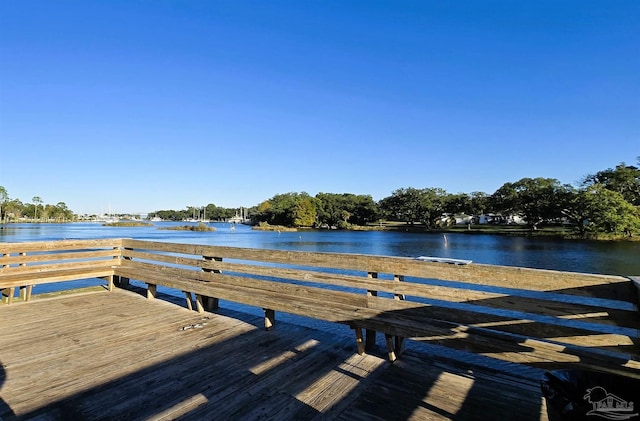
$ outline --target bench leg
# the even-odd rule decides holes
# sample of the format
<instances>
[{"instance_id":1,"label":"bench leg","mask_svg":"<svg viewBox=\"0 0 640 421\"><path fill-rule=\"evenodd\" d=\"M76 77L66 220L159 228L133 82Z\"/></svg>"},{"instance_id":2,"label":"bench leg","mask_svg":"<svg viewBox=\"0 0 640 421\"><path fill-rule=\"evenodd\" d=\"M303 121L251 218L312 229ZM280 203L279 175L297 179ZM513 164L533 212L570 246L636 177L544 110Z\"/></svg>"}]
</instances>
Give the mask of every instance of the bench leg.
<instances>
[{"instance_id":1,"label":"bench leg","mask_svg":"<svg viewBox=\"0 0 640 421\"><path fill-rule=\"evenodd\" d=\"M404 352L405 339L404 337L396 336L395 337L395 351L398 357L399 356Z\"/></svg>"},{"instance_id":2,"label":"bench leg","mask_svg":"<svg viewBox=\"0 0 640 421\"><path fill-rule=\"evenodd\" d=\"M15 293L15 287L9 287L1 290L2 294L1 294L3 302L5 302L8 304L12 304Z\"/></svg>"},{"instance_id":3,"label":"bench leg","mask_svg":"<svg viewBox=\"0 0 640 421\"><path fill-rule=\"evenodd\" d=\"M219 308L219 302L218 298L210 297L196 294L196 303L197 311L200 313L207 311L211 312L218 308Z\"/></svg>"},{"instance_id":4,"label":"bench leg","mask_svg":"<svg viewBox=\"0 0 640 421\"><path fill-rule=\"evenodd\" d=\"M270 309L264 309L265 315L265 330L271 330L275 325L275 311Z\"/></svg>"},{"instance_id":5,"label":"bench leg","mask_svg":"<svg viewBox=\"0 0 640 421\"><path fill-rule=\"evenodd\" d=\"M155 284L147 284L147 299L153 299L157 297L157 285Z\"/></svg>"},{"instance_id":6,"label":"bench leg","mask_svg":"<svg viewBox=\"0 0 640 421\"><path fill-rule=\"evenodd\" d=\"M366 329L365 344L365 351L370 352L375 348L376 342L376 330Z\"/></svg>"},{"instance_id":7,"label":"bench leg","mask_svg":"<svg viewBox=\"0 0 640 421\"><path fill-rule=\"evenodd\" d=\"M189 310L193 310L193 302L191 293L192 292L184 291L186 302L187 307Z\"/></svg>"},{"instance_id":8,"label":"bench leg","mask_svg":"<svg viewBox=\"0 0 640 421\"><path fill-rule=\"evenodd\" d=\"M362 328L357 327L353 330L355 330L356 337L357 351L359 355L363 355L365 352L365 347L363 339L363 335Z\"/></svg>"},{"instance_id":9,"label":"bench leg","mask_svg":"<svg viewBox=\"0 0 640 421\"><path fill-rule=\"evenodd\" d=\"M387 348L388 354L390 362L394 362L397 359L394 347L394 340L392 335L386 334L385 333L385 337Z\"/></svg>"},{"instance_id":10,"label":"bench leg","mask_svg":"<svg viewBox=\"0 0 640 421\"><path fill-rule=\"evenodd\" d=\"M33 285L27 285L25 286L21 286L20 289L20 294L19 292L20 298L24 301L30 301L32 293Z\"/></svg>"},{"instance_id":11,"label":"bench leg","mask_svg":"<svg viewBox=\"0 0 640 421\"><path fill-rule=\"evenodd\" d=\"M124 288L126 289L130 284L130 279L125 277L117 276L114 282L117 287Z\"/></svg>"}]
</instances>

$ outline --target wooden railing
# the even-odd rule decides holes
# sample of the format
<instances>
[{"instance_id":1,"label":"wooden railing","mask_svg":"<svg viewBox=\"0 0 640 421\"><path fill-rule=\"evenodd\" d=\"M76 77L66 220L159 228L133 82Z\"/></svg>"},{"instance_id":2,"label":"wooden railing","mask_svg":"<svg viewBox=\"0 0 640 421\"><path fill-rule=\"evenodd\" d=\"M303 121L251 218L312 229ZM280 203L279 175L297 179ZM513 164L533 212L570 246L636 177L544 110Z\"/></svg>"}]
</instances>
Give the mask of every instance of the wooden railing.
<instances>
[{"instance_id":1,"label":"wooden railing","mask_svg":"<svg viewBox=\"0 0 640 421\"><path fill-rule=\"evenodd\" d=\"M72 280L96 278L106 279L109 288L113 288L114 265L119 265L120 261L122 239L102 239L100 240L74 240L24 243L0 243L0 288L3 300L10 304L14 298L16 288L20 288L20 297L28 301L31 297L33 285Z\"/></svg>"},{"instance_id":2,"label":"wooden railing","mask_svg":"<svg viewBox=\"0 0 640 421\"><path fill-rule=\"evenodd\" d=\"M37 283L40 276L72 270L75 264L82 264L83 276L92 270L111 269L107 277L115 276L115 283L125 287L129 278L146 283L148 298L156 298L158 285L184 292L189 307L201 311L214 311L220 299L263 308L265 312L265 326L268 330L276 324L275 312L285 312L348 325L354 329L359 352L364 352L375 345L375 331L384 334L390 360L394 360L401 351L406 338L478 353L503 360L531 365L547 369L565 367L594 367L638 376L640 371L638 295L631 278L476 264L461 265L423 261L409 258L348 254L299 252L124 240L98 240L89 244L64 242L32 243L25 246L0 244L1 264L10 266L0 269L0 289L9 284L17 286L17 273L31 273L27 280ZM47 263L54 269L50 272L36 266L42 257L31 256L31 251L56 251L52 255L71 260L76 252L83 257L71 263ZM48 280L66 280L71 274L60 274ZM90 250L66 253L72 246Z\"/></svg>"}]
</instances>

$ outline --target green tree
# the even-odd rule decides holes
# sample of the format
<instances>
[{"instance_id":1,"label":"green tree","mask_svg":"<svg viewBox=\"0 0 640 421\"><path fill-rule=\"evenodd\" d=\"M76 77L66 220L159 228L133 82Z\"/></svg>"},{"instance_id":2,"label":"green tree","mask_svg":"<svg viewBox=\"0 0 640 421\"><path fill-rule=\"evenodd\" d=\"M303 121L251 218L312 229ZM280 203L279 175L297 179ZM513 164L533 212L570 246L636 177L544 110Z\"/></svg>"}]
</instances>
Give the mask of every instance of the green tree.
<instances>
[{"instance_id":1,"label":"green tree","mask_svg":"<svg viewBox=\"0 0 640 421\"><path fill-rule=\"evenodd\" d=\"M487 193L475 191L470 194L470 215L480 215L485 213L490 210L490 197Z\"/></svg>"},{"instance_id":2,"label":"green tree","mask_svg":"<svg viewBox=\"0 0 640 421\"><path fill-rule=\"evenodd\" d=\"M587 187L596 184L600 184L606 189L620 193L624 197L626 201L636 206L640 206L640 168L633 166L628 166L623 162L613 169L609 169L597 172L596 174L586 176L582 182L583 187ZM639 158L639 166L640 164L640 156Z\"/></svg>"},{"instance_id":3,"label":"green tree","mask_svg":"<svg viewBox=\"0 0 640 421\"><path fill-rule=\"evenodd\" d=\"M419 222L422 218L422 191L412 187L407 188L399 188L392 192L391 196L383 198L380 202L381 209L389 219L393 220L406 222L412 224Z\"/></svg>"},{"instance_id":4,"label":"green tree","mask_svg":"<svg viewBox=\"0 0 640 421\"><path fill-rule=\"evenodd\" d=\"M465 193L458 193L456 194L450 194L446 195L443 199L443 204L444 212L454 214L472 214L472 203L471 196Z\"/></svg>"},{"instance_id":5,"label":"green tree","mask_svg":"<svg viewBox=\"0 0 640 421\"><path fill-rule=\"evenodd\" d=\"M540 178L524 178L514 183L507 182L497 190L492 197L494 203L498 210L507 214L516 214L522 216L530 228L534 229L543 222L563 217L563 210L572 190L571 186L563 185L556 179L538 177Z\"/></svg>"},{"instance_id":6,"label":"green tree","mask_svg":"<svg viewBox=\"0 0 640 421\"><path fill-rule=\"evenodd\" d=\"M350 224L365 225L378 219L378 207L370 195L358 195L347 193L342 194L326 193L319 193L316 195L318 212L318 222L320 225L325 224L329 226L341 226L345 227Z\"/></svg>"},{"instance_id":7,"label":"green tree","mask_svg":"<svg viewBox=\"0 0 640 421\"><path fill-rule=\"evenodd\" d=\"M443 214L446 195L446 191L439 188L432 188L418 189L410 187L411 188L401 188L394 191L391 196L384 198L380 201L380 207L387 217L393 220L406 222L412 224L419 221L429 227L434 227L438 218Z\"/></svg>"},{"instance_id":8,"label":"green tree","mask_svg":"<svg viewBox=\"0 0 640 421\"><path fill-rule=\"evenodd\" d=\"M50 216L54 219L58 221L63 222L73 220L73 212L70 211L67 206L64 202L59 202L54 206L47 205L50 209Z\"/></svg>"},{"instance_id":9,"label":"green tree","mask_svg":"<svg viewBox=\"0 0 640 421\"><path fill-rule=\"evenodd\" d=\"M594 184L579 191L572 201L568 214L570 218L576 225L576 229L581 235L606 233L631 236L640 232L640 213L637 208L625 200L624 196L619 192L613 191L600 184Z\"/></svg>"},{"instance_id":10,"label":"green tree","mask_svg":"<svg viewBox=\"0 0 640 421\"><path fill-rule=\"evenodd\" d=\"M38 204L39 205L43 203L42 199L38 196L34 196L32 199L32 201L34 204L35 211L34 212L34 219L37 219Z\"/></svg>"},{"instance_id":11,"label":"green tree","mask_svg":"<svg viewBox=\"0 0 640 421\"><path fill-rule=\"evenodd\" d=\"M5 221L6 219L6 211L5 207L6 203L8 200L8 194L5 188L6 187L0 186L0 222ZM3 211L5 212L3 215Z\"/></svg>"},{"instance_id":12,"label":"green tree","mask_svg":"<svg viewBox=\"0 0 640 421\"><path fill-rule=\"evenodd\" d=\"M445 211L445 203L447 195L446 190L439 188L427 188L422 190L421 195L420 211L422 216L421 221L422 223L431 228L435 227Z\"/></svg>"},{"instance_id":13,"label":"green tree","mask_svg":"<svg viewBox=\"0 0 640 421\"><path fill-rule=\"evenodd\" d=\"M5 217L9 220L16 218L20 218L23 214L25 209L25 205L21 201L17 199L6 201L4 206L5 210Z\"/></svg>"},{"instance_id":14,"label":"green tree","mask_svg":"<svg viewBox=\"0 0 640 421\"><path fill-rule=\"evenodd\" d=\"M315 207L315 201L305 192L297 193L293 193L279 194L274 196L258 206L258 210L254 216L256 222L266 222L273 225L296 226L296 218L301 217L302 215L303 209L307 209L305 205L299 205L301 201L310 201ZM297 221L299 223L303 222L308 223L306 217Z\"/></svg>"},{"instance_id":15,"label":"green tree","mask_svg":"<svg viewBox=\"0 0 640 421\"><path fill-rule=\"evenodd\" d=\"M310 227L314 226L317 218L317 214L316 207L311 197L301 197L296 202L292 210L292 222L293 226L298 227Z\"/></svg>"},{"instance_id":16,"label":"green tree","mask_svg":"<svg viewBox=\"0 0 640 421\"><path fill-rule=\"evenodd\" d=\"M379 220L379 214L380 214L378 206L371 195L357 195L353 197L354 207L351 212L352 212L350 219L354 224L363 225Z\"/></svg>"}]
</instances>

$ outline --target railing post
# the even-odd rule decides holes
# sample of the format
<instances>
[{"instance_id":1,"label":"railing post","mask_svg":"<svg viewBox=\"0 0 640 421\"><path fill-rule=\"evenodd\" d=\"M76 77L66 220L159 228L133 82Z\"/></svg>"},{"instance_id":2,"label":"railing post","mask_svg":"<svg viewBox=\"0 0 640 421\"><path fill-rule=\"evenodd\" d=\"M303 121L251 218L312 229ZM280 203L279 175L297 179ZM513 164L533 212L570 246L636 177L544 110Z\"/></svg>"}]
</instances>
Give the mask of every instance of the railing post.
<instances>
[{"instance_id":1,"label":"railing post","mask_svg":"<svg viewBox=\"0 0 640 421\"><path fill-rule=\"evenodd\" d=\"M3 288L1 289L0 290L0 297L2 297L2 301L8 303L6 304L10 304L13 300L13 294L15 293L15 289L13 288ZM3 258L7 258L12 254L8 253L3 253L2 256ZM3 264L2 266L3 268L7 268L10 266L8 265Z\"/></svg>"},{"instance_id":2,"label":"railing post","mask_svg":"<svg viewBox=\"0 0 640 421\"><path fill-rule=\"evenodd\" d=\"M107 288L108 286L108 291L113 291L115 282L118 282L118 276L112 274L107 279L108 283ZM114 255L112 260L116 260L119 262L115 263L117 264L121 263L119 261L122 255ZM119 246L116 246L112 248L113 250L117 251L121 250Z\"/></svg>"},{"instance_id":3,"label":"railing post","mask_svg":"<svg viewBox=\"0 0 640 421\"><path fill-rule=\"evenodd\" d=\"M123 288L127 288L130 284L130 279L126 277L118 276L116 281L115 281L117 286ZM120 256L121 260L125 260L129 261L133 260L131 256ZM132 248L124 247L123 250L133 251L133 249Z\"/></svg>"},{"instance_id":4,"label":"railing post","mask_svg":"<svg viewBox=\"0 0 640 421\"><path fill-rule=\"evenodd\" d=\"M10 287L6 288L0 289L2 300L8 304L11 304L13 300L13 297L15 293L15 288L13 287ZM6 258L10 257L10 253L4 253L2 257ZM2 267L7 268L11 266L7 264L3 264Z\"/></svg>"},{"instance_id":5,"label":"railing post","mask_svg":"<svg viewBox=\"0 0 640 421\"><path fill-rule=\"evenodd\" d=\"M31 298L32 291L33 287L33 285L25 285L19 287L19 294L20 298L24 301L29 301ZM26 256L26 252L21 252L20 251L19 256L23 257ZM27 264L23 262L19 266L23 267L27 266Z\"/></svg>"},{"instance_id":6,"label":"railing post","mask_svg":"<svg viewBox=\"0 0 640 421\"><path fill-rule=\"evenodd\" d=\"M376 331L371 329L366 329L365 338L365 342L364 349L367 351L371 351L375 347L376 341ZM378 272L368 272L367 277L369 279L378 279ZM367 296L369 297L373 296L373 297L378 295L378 291L372 290L367 290Z\"/></svg>"},{"instance_id":7,"label":"railing post","mask_svg":"<svg viewBox=\"0 0 640 421\"><path fill-rule=\"evenodd\" d=\"M395 336L395 347L394 345L395 350L398 355L403 353L404 347L404 338L399 336ZM400 282L404 281L404 275L394 275L394 282ZM405 294L394 294L394 300L405 300ZM389 342L389 338L387 338L387 342ZM393 357L395 360L395 353ZM390 358L391 360L391 353Z\"/></svg>"},{"instance_id":8,"label":"railing post","mask_svg":"<svg viewBox=\"0 0 640 421\"><path fill-rule=\"evenodd\" d=\"M205 311L213 311L219 308L219 299L215 297L204 296L196 294L196 301L197 311L201 313ZM222 261L222 258L219 257L203 256L203 260L206 262L217 261ZM202 272L215 273L221 273L220 269L213 269L202 267ZM190 300L190 293L188 298Z\"/></svg>"}]
</instances>

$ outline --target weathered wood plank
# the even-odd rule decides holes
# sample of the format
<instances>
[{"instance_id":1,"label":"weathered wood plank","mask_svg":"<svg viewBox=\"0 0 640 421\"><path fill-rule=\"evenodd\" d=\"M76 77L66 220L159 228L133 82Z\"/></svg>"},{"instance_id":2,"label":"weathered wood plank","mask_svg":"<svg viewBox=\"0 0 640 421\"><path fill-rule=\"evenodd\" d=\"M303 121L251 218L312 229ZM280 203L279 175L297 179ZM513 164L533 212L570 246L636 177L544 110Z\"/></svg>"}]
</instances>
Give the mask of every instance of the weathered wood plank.
<instances>
[{"instance_id":1,"label":"weathered wood plank","mask_svg":"<svg viewBox=\"0 0 640 421\"><path fill-rule=\"evenodd\" d=\"M81 265L84 267L76 268L69 266L64 269L60 269L45 271L25 272L6 274L0 274L0 288L22 286L27 284L32 285L82 279L98 278L111 276L115 273L112 265L97 265L94 263L91 265Z\"/></svg>"},{"instance_id":2,"label":"weathered wood plank","mask_svg":"<svg viewBox=\"0 0 640 421\"><path fill-rule=\"evenodd\" d=\"M63 253L30 254L20 253L20 255L6 257L1 260L2 265L21 265L23 270L31 270L30 266L26 268L24 266L35 263L38 263L41 267L41 263L51 261L59 262L67 260L73 260L78 261L82 259L90 259L95 260L100 258L104 258L104 260L120 256L120 250L106 249L104 250L78 251ZM7 268L0 268L0 271L7 270ZM11 270L15 270L17 268L12 267Z\"/></svg>"},{"instance_id":3,"label":"weathered wood plank","mask_svg":"<svg viewBox=\"0 0 640 421\"><path fill-rule=\"evenodd\" d=\"M122 247L122 239L94 239L90 240L67 240L45 241L17 243L0 243L0 254L19 253L42 252L70 250L82 250L98 248L118 248ZM1 262L4 257L0 257Z\"/></svg>"}]
</instances>

